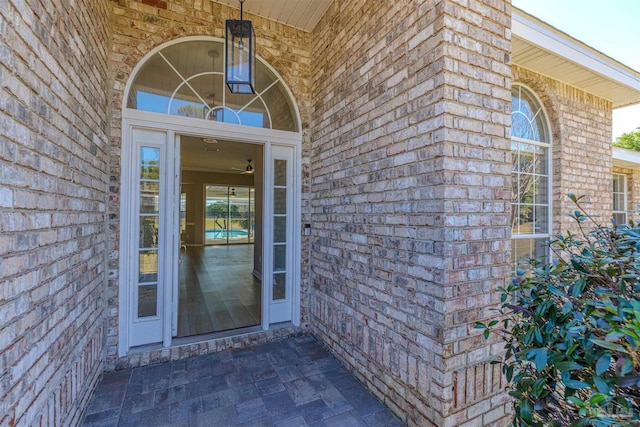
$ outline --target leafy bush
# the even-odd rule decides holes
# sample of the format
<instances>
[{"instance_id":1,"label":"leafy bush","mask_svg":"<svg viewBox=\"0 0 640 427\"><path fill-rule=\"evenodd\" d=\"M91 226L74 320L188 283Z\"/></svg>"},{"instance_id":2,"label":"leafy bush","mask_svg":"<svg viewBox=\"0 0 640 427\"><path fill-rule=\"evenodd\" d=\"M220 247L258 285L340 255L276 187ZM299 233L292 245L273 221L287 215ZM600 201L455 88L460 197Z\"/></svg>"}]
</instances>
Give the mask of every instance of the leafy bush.
<instances>
[{"instance_id":1,"label":"leafy bush","mask_svg":"<svg viewBox=\"0 0 640 427\"><path fill-rule=\"evenodd\" d=\"M577 208L571 216L577 223L580 232L576 234L569 232L552 240L553 263L545 263L541 260L531 260L526 270L506 289L501 288L500 320L476 324L476 328L484 329L485 338L493 331L500 334L505 342L506 356L500 363L509 384L509 393L514 399L514 426L639 426L640 421L640 227L633 224L608 227L601 226L582 209L581 198L569 195Z\"/></svg>"}]
</instances>

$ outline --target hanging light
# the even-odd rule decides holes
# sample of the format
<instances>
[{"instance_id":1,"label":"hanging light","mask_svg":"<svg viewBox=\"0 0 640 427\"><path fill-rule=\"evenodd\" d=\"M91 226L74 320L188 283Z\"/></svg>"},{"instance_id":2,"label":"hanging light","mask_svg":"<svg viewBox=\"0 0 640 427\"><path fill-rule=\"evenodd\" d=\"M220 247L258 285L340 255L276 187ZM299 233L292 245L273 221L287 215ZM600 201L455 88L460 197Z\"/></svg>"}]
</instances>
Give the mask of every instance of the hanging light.
<instances>
[{"instance_id":1,"label":"hanging light","mask_svg":"<svg viewBox=\"0 0 640 427\"><path fill-rule=\"evenodd\" d=\"M253 175L254 173L254 169L251 165L251 159L248 159L248 164L246 167L244 172L242 172L242 174Z\"/></svg>"},{"instance_id":2,"label":"hanging light","mask_svg":"<svg viewBox=\"0 0 640 427\"><path fill-rule=\"evenodd\" d=\"M226 20L226 37L225 46L226 50L225 65L225 81L229 89L233 93L246 94L255 93L255 57L256 43L254 30L251 21L247 20L243 20L243 6L244 0L240 0L240 20Z\"/></svg>"},{"instance_id":3,"label":"hanging light","mask_svg":"<svg viewBox=\"0 0 640 427\"><path fill-rule=\"evenodd\" d=\"M235 198L236 196L235 188L232 188L231 191L230 196L231 198Z\"/></svg>"}]
</instances>

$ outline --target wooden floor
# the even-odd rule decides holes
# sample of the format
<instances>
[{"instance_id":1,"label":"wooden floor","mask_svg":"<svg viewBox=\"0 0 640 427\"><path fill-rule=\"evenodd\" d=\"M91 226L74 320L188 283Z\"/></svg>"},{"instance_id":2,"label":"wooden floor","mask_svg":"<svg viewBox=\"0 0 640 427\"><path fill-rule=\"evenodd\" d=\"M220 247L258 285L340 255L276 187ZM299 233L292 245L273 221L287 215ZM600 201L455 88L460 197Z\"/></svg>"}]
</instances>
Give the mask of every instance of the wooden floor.
<instances>
[{"instance_id":1,"label":"wooden floor","mask_svg":"<svg viewBox=\"0 0 640 427\"><path fill-rule=\"evenodd\" d=\"M261 321L261 284L253 275L253 244L243 245L188 247L186 254L181 252L182 263L179 270L178 338L258 325Z\"/></svg>"}]
</instances>

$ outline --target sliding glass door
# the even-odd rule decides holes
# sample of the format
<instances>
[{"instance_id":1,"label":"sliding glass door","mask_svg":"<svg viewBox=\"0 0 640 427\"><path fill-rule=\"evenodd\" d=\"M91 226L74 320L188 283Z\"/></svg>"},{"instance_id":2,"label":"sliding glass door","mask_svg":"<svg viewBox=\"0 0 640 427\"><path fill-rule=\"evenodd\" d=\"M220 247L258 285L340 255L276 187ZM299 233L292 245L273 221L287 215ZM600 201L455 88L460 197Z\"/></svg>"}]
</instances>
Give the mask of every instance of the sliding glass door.
<instances>
[{"instance_id":1,"label":"sliding glass door","mask_svg":"<svg viewBox=\"0 0 640 427\"><path fill-rule=\"evenodd\" d=\"M255 222L255 191L253 187L238 187L214 185L205 185L205 245L214 245L245 244L254 242Z\"/></svg>"}]
</instances>

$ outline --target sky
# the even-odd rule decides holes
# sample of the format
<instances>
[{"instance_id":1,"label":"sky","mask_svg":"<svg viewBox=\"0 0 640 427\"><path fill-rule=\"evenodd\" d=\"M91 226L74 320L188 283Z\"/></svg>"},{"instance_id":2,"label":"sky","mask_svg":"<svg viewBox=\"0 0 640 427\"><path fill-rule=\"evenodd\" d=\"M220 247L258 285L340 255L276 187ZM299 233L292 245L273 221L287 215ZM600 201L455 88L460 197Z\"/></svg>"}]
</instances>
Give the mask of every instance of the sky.
<instances>
[{"instance_id":1,"label":"sky","mask_svg":"<svg viewBox=\"0 0 640 427\"><path fill-rule=\"evenodd\" d=\"M640 0L511 0L514 6L527 12L620 62L640 72ZM629 107L615 109L613 113L613 129L612 133L614 139L622 133L635 130L640 124L640 104Z\"/></svg>"}]
</instances>

